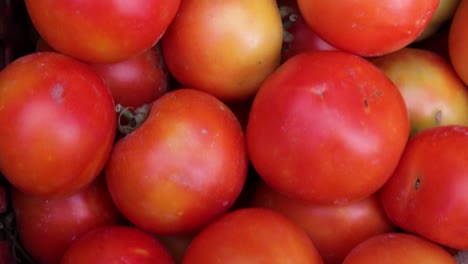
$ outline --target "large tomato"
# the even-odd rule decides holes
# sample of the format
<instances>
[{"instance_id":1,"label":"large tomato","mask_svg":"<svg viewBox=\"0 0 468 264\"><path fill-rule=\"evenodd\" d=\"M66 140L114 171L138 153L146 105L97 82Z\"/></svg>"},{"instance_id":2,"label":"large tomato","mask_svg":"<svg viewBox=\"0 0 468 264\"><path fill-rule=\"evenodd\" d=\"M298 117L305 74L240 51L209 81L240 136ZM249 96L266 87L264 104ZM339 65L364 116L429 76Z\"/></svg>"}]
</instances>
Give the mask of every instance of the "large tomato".
<instances>
[{"instance_id":1,"label":"large tomato","mask_svg":"<svg viewBox=\"0 0 468 264\"><path fill-rule=\"evenodd\" d=\"M394 0L341 1L317 0L313 1L307 0L298 0L300 10L306 22L316 33L333 46L363 56L374 56L386 54L400 49L414 41L423 31L430 21L438 6L440 0L412 0L395 2Z\"/></svg>"},{"instance_id":2,"label":"large tomato","mask_svg":"<svg viewBox=\"0 0 468 264\"><path fill-rule=\"evenodd\" d=\"M461 1L458 6L450 26L448 39L448 43L449 55L453 66L455 70L463 81L468 85L468 65L466 62L468 59L468 49L466 48L468 45L468 24L465 17L468 17L468 1Z\"/></svg>"},{"instance_id":3,"label":"large tomato","mask_svg":"<svg viewBox=\"0 0 468 264\"><path fill-rule=\"evenodd\" d=\"M123 222L121 217L110 196L106 186L104 177L99 177L93 184L81 191L71 196L59 199L45 199L23 193L13 189L12 197L14 212L15 212L16 226L22 244L28 252L38 263L49 264L58 264L65 251L75 240L88 231L98 226L116 224Z\"/></svg>"},{"instance_id":4,"label":"large tomato","mask_svg":"<svg viewBox=\"0 0 468 264\"><path fill-rule=\"evenodd\" d=\"M182 260L182 264L219 264L258 263L281 264L285 263L306 264L320 264L324 263L314 245L302 228L296 225L290 220L284 216L272 210L263 208L244 208L230 212L209 225L196 235L189 245Z\"/></svg>"},{"instance_id":5,"label":"large tomato","mask_svg":"<svg viewBox=\"0 0 468 264\"><path fill-rule=\"evenodd\" d=\"M88 62L107 63L114 62L128 58L152 47L161 37L174 17L180 4L180 0L134 0L130 1L114 0L85 1L63 0L59 1L51 0L25 0L27 11L35 27L41 36L48 43L56 50L60 52Z\"/></svg>"},{"instance_id":6,"label":"large tomato","mask_svg":"<svg viewBox=\"0 0 468 264\"><path fill-rule=\"evenodd\" d=\"M115 144L105 171L110 192L117 206L130 222L143 229L160 234L179 234L193 232L227 211L239 195L246 179L248 162L243 131L239 122L227 106L210 94L200 91L186 88L168 92L154 102L147 118L141 126Z\"/></svg>"},{"instance_id":7,"label":"large tomato","mask_svg":"<svg viewBox=\"0 0 468 264\"><path fill-rule=\"evenodd\" d=\"M27 55L8 65L0 74L0 120L6 124L0 127L0 169L4 176L19 190L37 195L51 197L66 196L81 189L97 177L105 165L113 144L116 130L116 116L112 96L104 82L94 71L84 64L64 55L50 52L45 52Z\"/></svg>"},{"instance_id":8,"label":"large tomato","mask_svg":"<svg viewBox=\"0 0 468 264\"><path fill-rule=\"evenodd\" d=\"M137 264L174 264L174 261L165 247L153 236L136 228L127 226L102 226L93 229L86 233L77 240L66 250L60 263L63 264L77 264L90 263L97 264L114 263Z\"/></svg>"},{"instance_id":9,"label":"large tomato","mask_svg":"<svg viewBox=\"0 0 468 264\"><path fill-rule=\"evenodd\" d=\"M465 85L460 79L448 61L434 52L420 49L409 48L405 48L396 52L372 59L372 62L380 68L395 84L402 94L408 109L410 117L411 135L415 134L430 127L455 124L462 125L468 125L468 90Z\"/></svg>"},{"instance_id":10,"label":"large tomato","mask_svg":"<svg viewBox=\"0 0 468 264\"><path fill-rule=\"evenodd\" d=\"M455 258L447 251L439 245L423 238L415 235L403 233L387 233L374 236L362 242L350 251L342 264L372 264L376 263L385 264L413 264L417 263L432 264L456 264Z\"/></svg>"},{"instance_id":11,"label":"large tomato","mask_svg":"<svg viewBox=\"0 0 468 264\"><path fill-rule=\"evenodd\" d=\"M363 199L353 202L341 205L322 205L289 198L275 191L261 181L256 187L254 192L252 205L256 206L269 208L281 213L303 228L307 233L316 247L326 264L341 264L343 260L352 248L368 238L375 235L392 231L396 229L384 212L378 193L375 193Z\"/></svg>"},{"instance_id":12,"label":"large tomato","mask_svg":"<svg viewBox=\"0 0 468 264\"><path fill-rule=\"evenodd\" d=\"M468 220L468 196L466 189L468 182L468 126L442 126L425 130L416 135L409 141L401 160L395 172L381 190L381 197L384 208L391 221L403 229L420 235L439 243L458 249L468 249L468 231L466 227Z\"/></svg>"},{"instance_id":13,"label":"large tomato","mask_svg":"<svg viewBox=\"0 0 468 264\"><path fill-rule=\"evenodd\" d=\"M300 54L289 59L275 72L267 78L254 98L247 126L246 137L250 160L260 176L274 189L288 196L320 203L344 203L363 198L373 193L382 186L391 175L398 162L409 135L409 121L407 109L402 96L390 79L374 65L360 57L340 51L315 51Z\"/></svg>"},{"instance_id":14,"label":"large tomato","mask_svg":"<svg viewBox=\"0 0 468 264\"><path fill-rule=\"evenodd\" d=\"M233 101L248 98L256 92L262 82L280 63L282 40L282 30L281 17L275 0L183 0L178 13L161 40L163 53L169 70L181 84L208 92L225 101Z\"/></svg>"}]
</instances>

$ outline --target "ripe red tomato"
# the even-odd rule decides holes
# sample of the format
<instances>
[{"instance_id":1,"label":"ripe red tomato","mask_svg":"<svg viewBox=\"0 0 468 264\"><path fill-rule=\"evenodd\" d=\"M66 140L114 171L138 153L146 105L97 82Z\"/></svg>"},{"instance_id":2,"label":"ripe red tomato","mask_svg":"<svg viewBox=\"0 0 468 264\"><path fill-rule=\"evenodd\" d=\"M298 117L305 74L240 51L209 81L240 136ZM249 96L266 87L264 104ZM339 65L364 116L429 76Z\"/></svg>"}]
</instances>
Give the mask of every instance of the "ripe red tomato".
<instances>
[{"instance_id":1,"label":"ripe red tomato","mask_svg":"<svg viewBox=\"0 0 468 264\"><path fill-rule=\"evenodd\" d=\"M26 194L14 189L12 195L13 208L15 213L16 226L21 243L28 252L38 263L51 264L58 264L65 251L75 240L88 231L99 226L121 223L123 219L114 204L109 194L104 177L100 177L88 187L80 192L65 198L59 199L46 199Z\"/></svg>"},{"instance_id":2,"label":"ripe red tomato","mask_svg":"<svg viewBox=\"0 0 468 264\"><path fill-rule=\"evenodd\" d=\"M186 88L174 90L165 94L154 102L147 118L141 126L115 144L106 168L106 175L110 192L117 206L126 218L138 227L155 233L168 235L190 233L199 229L228 210L239 195L246 179L248 161L243 130L235 116L227 106L210 94L200 91Z\"/></svg>"},{"instance_id":3,"label":"ripe red tomato","mask_svg":"<svg viewBox=\"0 0 468 264\"><path fill-rule=\"evenodd\" d=\"M262 81L279 65L280 61L283 31L279 11L275 0L183 0L178 13L161 40L163 54L169 70L182 85L211 93L223 101L235 101L251 97L258 89Z\"/></svg>"},{"instance_id":4,"label":"ripe red tomato","mask_svg":"<svg viewBox=\"0 0 468 264\"><path fill-rule=\"evenodd\" d=\"M341 264L343 260L352 248L361 242L372 236L396 230L396 228L388 218L385 213L382 206L379 195L375 193L370 196L360 200L342 205L322 205L289 198L275 191L261 181L256 187L253 197L252 205L255 206L269 208L281 213L303 228L307 233L316 247L326 264Z\"/></svg>"},{"instance_id":5,"label":"ripe red tomato","mask_svg":"<svg viewBox=\"0 0 468 264\"><path fill-rule=\"evenodd\" d=\"M27 11L36 29L44 40L56 50L84 61L98 63L110 63L123 60L140 53L152 47L161 37L176 14L180 4L180 0L134 0L130 1L114 0L84 1L64 0L60 1L50 0L25 0Z\"/></svg>"},{"instance_id":6,"label":"ripe red tomato","mask_svg":"<svg viewBox=\"0 0 468 264\"><path fill-rule=\"evenodd\" d=\"M468 24L465 17L468 17L468 1L460 1L453 17L453 19L450 25L448 40L448 46L450 59L453 67L465 84L468 84L468 66L466 62L468 59L468 49L466 48L468 45Z\"/></svg>"},{"instance_id":7,"label":"ripe red tomato","mask_svg":"<svg viewBox=\"0 0 468 264\"><path fill-rule=\"evenodd\" d=\"M396 52L370 60L381 69L395 84L402 94L408 109L410 118L411 136L430 127L455 124L462 125L468 125L468 90L464 84L453 69L449 62L442 57L433 52L420 49L409 48L405 48Z\"/></svg>"},{"instance_id":8,"label":"ripe red tomato","mask_svg":"<svg viewBox=\"0 0 468 264\"><path fill-rule=\"evenodd\" d=\"M151 235L133 227L125 226L102 226L94 229L86 233L77 240L66 250L60 263L63 264L76 264L91 263L95 264L114 263L139 264L173 264L174 262L167 250L158 240Z\"/></svg>"},{"instance_id":9,"label":"ripe red tomato","mask_svg":"<svg viewBox=\"0 0 468 264\"><path fill-rule=\"evenodd\" d=\"M293 56L306 51L315 50L337 50L337 49L325 41L311 29L305 21L300 11L296 0L276 0L282 16L284 32L282 54L282 60L283 62Z\"/></svg>"},{"instance_id":10,"label":"ripe red tomato","mask_svg":"<svg viewBox=\"0 0 468 264\"><path fill-rule=\"evenodd\" d=\"M390 79L374 65L360 57L340 51L314 51L300 54L288 60L267 78L254 98L247 126L246 137L250 160L260 176L274 189L288 196L320 203L344 203L363 198L377 191L391 175L398 162L409 135L409 122L407 109L402 96Z\"/></svg>"},{"instance_id":11,"label":"ripe red tomato","mask_svg":"<svg viewBox=\"0 0 468 264\"><path fill-rule=\"evenodd\" d=\"M430 21L438 6L440 0L423 0L401 1L397 3L393 0L349 1L340 1L318 0L314 1L304 0L297 0L300 10L306 22L316 33L333 46L362 56L375 56L390 53L400 49L414 41L423 31Z\"/></svg>"},{"instance_id":12,"label":"ripe red tomato","mask_svg":"<svg viewBox=\"0 0 468 264\"><path fill-rule=\"evenodd\" d=\"M392 222L403 229L456 249L468 249L468 233L466 227L468 220L468 196L465 187L468 183L468 126L442 126L425 130L414 136L409 142L398 166L393 175L382 188L381 197L384 208Z\"/></svg>"},{"instance_id":13,"label":"ripe red tomato","mask_svg":"<svg viewBox=\"0 0 468 264\"><path fill-rule=\"evenodd\" d=\"M377 263L386 264L412 264L416 263L433 264L456 264L455 258L446 250L437 244L423 238L415 235L403 233L387 233L374 236L364 241L351 250L342 264L373 264Z\"/></svg>"},{"instance_id":14,"label":"ripe red tomato","mask_svg":"<svg viewBox=\"0 0 468 264\"><path fill-rule=\"evenodd\" d=\"M95 179L103 169L112 147L116 129L116 116L111 94L101 78L85 64L63 55L50 52L45 52L27 55L9 64L0 74L0 119L8 125L0 126L0 170L12 185L24 192L47 197L63 197L78 191Z\"/></svg>"},{"instance_id":15,"label":"ripe red tomato","mask_svg":"<svg viewBox=\"0 0 468 264\"><path fill-rule=\"evenodd\" d=\"M182 264L200 264L198 263L210 264L221 263L225 264L252 263L259 263L280 264L284 263L307 264L322 264L323 262L314 245L304 231L284 216L271 210L263 208L245 208L233 211L223 216L203 229L201 232L196 235L189 245L182 260Z\"/></svg>"},{"instance_id":16,"label":"ripe red tomato","mask_svg":"<svg viewBox=\"0 0 468 264\"><path fill-rule=\"evenodd\" d=\"M102 64L90 64L91 68L95 70L104 80L111 92L114 99L115 104L119 104L123 106L136 108L145 104L149 104L168 91L169 85L169 74L166 67L158 44L152 48L142 53L125 60L114 63Z\"/></svg>"}]
</instances>

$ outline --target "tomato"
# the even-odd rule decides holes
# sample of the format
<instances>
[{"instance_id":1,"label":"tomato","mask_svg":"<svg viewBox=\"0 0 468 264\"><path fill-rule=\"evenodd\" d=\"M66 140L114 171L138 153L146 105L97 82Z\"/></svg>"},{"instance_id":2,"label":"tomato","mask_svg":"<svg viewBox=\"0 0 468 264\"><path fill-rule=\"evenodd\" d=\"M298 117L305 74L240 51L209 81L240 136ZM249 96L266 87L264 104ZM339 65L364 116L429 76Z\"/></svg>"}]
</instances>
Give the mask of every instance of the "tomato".
<instances>
[{"instance_id":1,"label":"tomato","mask_svg":"<svg viewBox=\"0 0 468 264\"><path fill-rule=\"evenodd\" d=\"M46 197L64 197L80 190L95 179L103 169L112 148L116 129L116 116L112 96L102 79L86 65L66 56L50 52L44 52L27 55L9 64L0 74L0 119L8 125L0 126L0 170L10 183L23 192Z\"/></svg>"},{"instance_id":2,"label":"tomato","mask_svg":"<svg viewBox=\"0 0 468 264\"><path fill-rule=\"evenodd\" d=\"M214 95L224 101L234 101L246 99L254 94L258 89L261 83L280 63L282 40L282 28L281 17L275 0L184 0L181 5L177 15L162 38L161 42L163 54L169 70L178 82L185 86L201 90Z\"/></svg>"},{"instance_id":3,"label":"tomato","mask_svg":"<svg viewBox=\"0 0 468 264\"><path fill-rule=\"evenodd\" d=\"M123 222L121 217L110 196L103 177L99 177L98 179L85 189L68 197L57 199L46 199L26 194L14 189L12 194L13 208L15 213L16 225L19 237L23 246L34 259L40 263L50 264L59 263L61 258L65 251L75 240L88 231L98 226L115 224Z\"/></svg>"},{"instance_id":4,"label":"tomato","mask_svg":"<svg viewBox=\"0 0 468 264\"><path fill-rule=\"evenodd\" d=\"M226 105L210 94L193 89L182 88L166 93L154 102L147 118L138 128L115 144L105 171L110 192L118 208L128 220L140 228L162 235L186 234L196 231L228 210L239 195L245 182L248 162L243 131L241 125L232 112Z\"/></svg>"},{"instance_id":5,"label":"tomato","mask_svg":"<svg viewBox=\"0 0 468 264\"><path fill-rule=\"evenodd\" d=\"M455 13L460 2L460 0L441 0L434 14L429 23L425 28L423 32L418 37L415 41L421 41L437 33L445 23L449 23L450 19L452 19Z\"/></svg>"},{"instance_id":6,"label":"tomato","mask_svg":"<svg viewBox=\"0 0 468 264\"><path fill-rule=\"evenodd\" d=\"M369 237L379 234L397 230L385 214L378 194L376 193L363 199L353 202L341 205L322 205L289 198L275 191L262 182L257 185L253 199L252 206L264 207L272 209L283 214L305 230L311 239L326 264L341 264L343 260L352 248Z\"/></svg>"},{"instance_id":7,"label":"tomato","mask_svg":"<svg viewBox=\"0 0 468 264\"><path fill-rule=\"evenodd\" d=\"M55 50L87 62L102 63L109 63L123 60L140 53L152 47L161 37L176 14L181 0L143 0L125 1L117 0L81 1L65 0L61 1L49 0L25 0L26 5L29 16L35 28L43 39L52 46Z\"/></svg>"},{"instance_id":8,"label":"tomato","mask_svg":"<svg viewBox=\"0 0 468 264\"><path fill-rule=\"evenodd\" d=\"M234 263L265 263L278 264L282 263L309 264L321 264L323 262L315 247L304 231L288 219L280 214L268 209L262 208L245 208L233 211L223 216L209 225L194 237L192 241L189 245L182 260L182 264L195 264L202 263L206 264L219 263L223 263L227 264Z\"/></svg>"},{"instance_id":9,"label":"tomato","mask_svg":"<svg viewBox=\"0 0 468 264\"><path fill-rule=\"evenodd\" d=\"M116 105L120 105L123 107L129 107L135 109L145 104L149 104L169 90L169 75L159 45L156 45L150 49L124 60L111 63L87 63L104 81L111 92L113 98ZM40 37L36 45L36 51L56 51Z\"/></svg>"},{"instance_id":10,"label":"tomato","mask_svg":"<svg viewBox=\"0 0 468 264\"><path fill-rule=\"evenodd\" d=\"M72 264L93 263L97 264L114 263L139 264L173 264L174 262L167 250L158 240L151 235L133 227L125 226L102 226L94 229L86 233L73 243L66 251L60 263L63 264Z\"/></svg>"},{"instance_id":11,"label":"tomato","mask_svg":"<svg viewBox=\"0 0 468 264\"><path fill-rule=\"evenodd\" d=\"M439 4L439 0L423 0L401 1L397 3L393 0L351 1L342 1L338 3L334 1L322 0L311 1L307 0L297 0L300 10L306 22L311 28L315 32L331 45L339 49L344 50L363 56L375 56L387 54L400 49L411 43L421 34L432 18Z\"/></svg>"},{"instance_id":12,"label":"tomato","mask_svg":"<svg viewBox=\"0 0 468 264\"><path fill-rule=\"evenodd\" d=\"M468 1L460 1L450 26L448 40L448 46L450 59L453 67L465 84L468 84L468 68L466 62L468 58L468 49L466 49L468 42L468 25L466 22L466 18L468 15Z\"/></svg>"},{"instance_id":13,"label":"tomato","mask_svg":"<svg viewBox=\"0 0 468 264\"><path fill-rule=\"evenodd\" d=\"M415 233L439 243L457 249L468 249L468 232L465 225L468 220L468 212L462 208L468 207L468 194L464 189L468 180L468 126L452 126L444 126L428 129L417 134L409 141L399 164L393 175L382 188L381 197L384 208L392 222L405 230Z\"/></svg>"},{"instance_id":14,"label":"tomato","mask_svg":"<svg viewBox=\"0 0 468 264\"><path fill-rule=\"evenodd\" d=\"M296 0L277 0L277 3L280 9L283 20L284 35L283 39L282 58L283 62L289 58L302 52L312 50L337 50L337 49L325 41L308 26L299 10Z\"/></svg>"},{"instance_id":15,"label":"tomato","mask_svg":"<svg viewBox=\"0 0 468 264\"><path fill-rule=\"evenodd\" d=\"M256 170L269 186L287 196L319 203L344 203L363 198L377 191L390 177L398 162L409 135L409 121L407 109L402 96L390 79L381 71L367 60L351 54L339 51L314 51L300 54L288 60L267 78L254 98L247 126L246 137L249 157Z\"/></svg>"},{"instance_id":16,"label":"tomato","mask_svg":"<svg viewBox=\"0 0 468 264\"><path fill-rule=\"evenodd\" d=\"M440 246L419 236L403 233L388 233L374 236L357 245L348 255L342 264L372 264L376 263L389 264L397 263L406 264L422 263L429 264L456 264L455 258L447 251Z\"/></svg>"},{"instance_id":17,"label":"tomato","mask_svg":"<svg viewBox=\"0 0 468 264\"><path fill-rule=\"evenodd\" d=\"M95 70L104 80L111 92L114 99L115 103L123 106L136 108L145 104L149 104L158 98L163 94L169 90L169 76L158 44L152 48L142 53L125 60L114 63L102 64L90 64L91 68Z\"/></svg>"},{"instance_id":18,"label":"tomato","mask_svg":"<svg viewBox=\"0 0 468 264\"><path fill-rule=\"evenodd\" d=\"M461 125L468 125L468 90L464 84L453 69L449 62L440 56L433 52L420 49L406 48L390 54L372 59L372 62L380 68L396 85L404 97L410 116L411 136L425 129L436 126L456 124Z\"/></svg>"}]
</instances>

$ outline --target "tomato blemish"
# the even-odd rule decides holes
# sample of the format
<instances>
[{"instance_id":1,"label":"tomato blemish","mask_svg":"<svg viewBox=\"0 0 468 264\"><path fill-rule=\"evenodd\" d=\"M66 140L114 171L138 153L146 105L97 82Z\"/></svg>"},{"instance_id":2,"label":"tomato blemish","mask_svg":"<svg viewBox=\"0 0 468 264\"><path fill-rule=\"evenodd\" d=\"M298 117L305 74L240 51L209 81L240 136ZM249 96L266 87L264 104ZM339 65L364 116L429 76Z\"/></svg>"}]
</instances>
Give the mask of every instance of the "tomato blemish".
<instances>
[{"instance_id":1,"label":"tomato blemish","mask_svg":"<svg viewBox=\"0 0 468 264\"><path fill-rule=\"evenodd\" d=\"M56 84L55 84L51 87L51 91L50 94L53 100L59 104L61 104L63 101L63 95L64 89L62 85L58 83Z\"/></svg>"},{"instance_id":2,"label":"tomato blemish","mask_svg":"<svg viewBox=\"0 0 468 264\"><path fill-rule=\"evenodd\" d=\"M417 190L420 188L421 181L420 178L417 178L414 184L414 189Z\"/></svg>"}]
</instances>

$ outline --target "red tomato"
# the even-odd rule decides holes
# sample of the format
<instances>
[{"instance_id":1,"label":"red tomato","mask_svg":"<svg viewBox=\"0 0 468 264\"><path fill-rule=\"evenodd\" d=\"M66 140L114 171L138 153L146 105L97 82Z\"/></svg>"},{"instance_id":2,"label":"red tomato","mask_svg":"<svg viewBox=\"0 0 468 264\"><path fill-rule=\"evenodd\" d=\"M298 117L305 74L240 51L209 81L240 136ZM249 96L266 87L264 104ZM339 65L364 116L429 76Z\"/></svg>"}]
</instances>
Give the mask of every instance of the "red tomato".
<instances>
[{"instance_id":1,"label":"red tomato","mask_svg":"<svg viewBox=\"0 0 468 264\"><path fill-rule=\"evenodd\" d=\"M468 49L466 48L468 45L468 24L465 17L468 17L468 1L460 1L450 26L448 40L448 46L450 59L453 67L465 84L468 84L468 67L466 62L468 59Z\"/></svg>"},{"instance_id":2,"label":"red tomato","mask_svg":"<svg viewBox=\"0 0 468 264\"><path fill-rule=\"evenodd\" d=\"M409 122L407 109L403 98L391 80L375 66L360 57L339 51L314 51L300 54L288 60L264 82L254 99L249 118L246 135L248 150L251 162L261 177L274 189L288 196L320 203L344 203L363 198L377 191L391 175L398 162L409 135Z\"/></svg>"},{"instance_id":3,"label":"red tomato","mask_svg":"<svg viewBox=\"0 0 468 264\"><path fill-rule=\"evenodd\" d=\"M284 35L283 39L282 58L282 62L293 56L306 51L313 50L337 50L337 49L325 41L319 36L308 26L299 10L296 0L277 0L283 20Z\"/></svg>"},{"instance_id":4,"label":"red tomato","mask_svg":"<svg viewBox=\"0 0 468 264\"><path fill-rule=\"evenodd\" d=\"M197 264L201 263L208 264L221 263L225 264L252 263L258 263L281 264L285 263L306 264L322 264L323 262L315 247L303 229L294 224L288 219L280 214L268 209L258 208L246 208L233 211L223 216L209 225L196 235L188 247L181 264Z\"/></svg>"},{"instance_id":5,"label":"red tomato","mask_svg":"<svg viewBox=\"0 0 468 264\"><path fill-rule=\"evenodd\" d=\"M82 236L69 247L61 260L61 264L81 264L85 263L102 264L115 263L138 264L173 264L174 262L167 250L158 240L151 235L133 227L125 226L104 226L93 229Z\"/></svg>"},{"instance_id":6,"label":"red tomato","mask_svg":"<svg viewBox=\"0 0 468 264\"><path fill-rule=\"evenodd\" d=\"M366 240L355 247L352 250L345 259L343 264L373 264L377 263L382 264L413 264L417 263L432 264L456 264L455 258L450 253L440 246L430 241L415 235L403 233L389 233L385 234L377 235Z\"/></svg>"},{"instance_id":7,"label":"red tomato","mask_svg":"<svg viewBox=\"0 0 468 264\"><path fill-rule=\"evenodd\" d=\"M361 1L340 1L318 0L314 1L306 0L297 0L300 10L306 22L316 33L333 46L362 56L375 56L390 53L400 49L414 41L423 31L430 21L438 6L440 0L419 0L405 1L383 0Z\"/></svg>"},{"instance_id":8,"label":"red tomato","mask_svg":"<svg viewBox=\"0 0 468 264\"><path fill-rule=\"evenodd\" d=\"M468 90L456 73L450 63L440 56L432 52L420 49L405 48L391 54L372 59L372 62L380 68L395 84L402 94L406 103L410 115L411 136L430 127L455 124L462 125L468 125Z\"/></svg>"},{"instance_id":9,"label":"red tomato","mask_svg":"<svg viewBox=\"0 0 468 264\"><path fill-rule=\"evenodd\" d=\"M237 119L227 106L210 94L192 89L178 89L167 93L155 101L145 122L133 132L116 142L106 168L107 181L112 196L117 206L130 222L143 229L156 233L169 235L190 233L199 229L228 210L240 193L245 182L247 171L247 156L243 131Z\"/></svg>"},{"instance_id":10,"label":"red tomato","mask_svg":"<svg viewBox=\"0 0 468 264\"><path fill-rule=\"evenodd\" d=\"M161 40L163 54L169 70L182 85L211 93L223 101L235 101L251 97L258 89L261 83L280 63L282 40L282 27L280 14L275 0L183 0L178 13Z\"/></svg>"},{"instance_id":11,"label":"red tomato","mask_svg":"<svg viewBox=\"0 0 468 264\"><path fill-rule=\"evenodd\" d=\"M169 76L158 45L145 52L132 57L126 60L107 64L90 64L91 68L95 70L104 80L111 92L114 99L115 103L123 106L136 108L146 104L151 103L165 93L168 89Z\"/></svg>"},{"instance_id":12,"label":"red tomato","mask_svg":"<svg viewBox=\"0 0 468 264\"><path fill-rule=\"evenodd\" d=\"M25 0L27 11L35 27L43 39L56 50L84 61L99 63L109 63L123 60L140 53L152 47L161 37L174 17L180 4L180 0L134 0L130 1L114 0L84 1L64 0L60 1L50 0Z\"/></svg>"},{"instance_id":13,"label":"red tomato","mask_svg":"<svg viewBox=\"0 0 468 264\"><path fill-rule=\"evenodd\" d=\"M382 188L381 197L384 208L391 220L400 227L411 232L456 249L468 249L468 233L466 226L468 219L468 211L463 208L468 208L468 193L465 189L468 184L468 126L442 126L429 129L417 134L409 141L401 160L394 174Z\"/></svg>"},{"instance_id":14,"label":"red tomato","mask_svg":"<svg viewBox=\"0 0 468 264\"><path fill-rule=\"evenodd\" d=\"M49 264L60 263L60 259L67 248L77 239L86 232L98 226L122 223L122 219L113 202L109 194L103 177L99 177L95 182L85 189L80 192L68 197L60 199L46 199L33 196L14 190L12 194L13 206L16 218L16 227L23 246L34 259L40 263Z\"/></svg>"},{"instance_id":15,"label":"red tomato","mask_svg":"<svg viewBox=\"0 0 468 264\"><path fill-rule=\"evenodd\" d=\"M80 190L98 176L107 160L113 144L116 128L116 116L111 94L101 78L85 64L63 55L50 52L45 52L27 55L8 65L0 74L0 119L8 125L0 126L0 170L13 186L24 192L47 197L63 197Z\"/></svg>"},{"instance_id":16,"label":"red tomato","mask_svg":"<svg viewBox=\"0 0 468 264\"><path fill-rule=\"evenodd\" d=\"M326 264L341 264L343 260L352 248L369 237L379 234L394 231L395 227L388 218L384 211L377 193L358 201L341 205L322 205L289 198L275 191L260 181L255 191L252 205L256 206L269 208L281 213L303 228L306 231Z\"/></svg>"}]
</instances>

